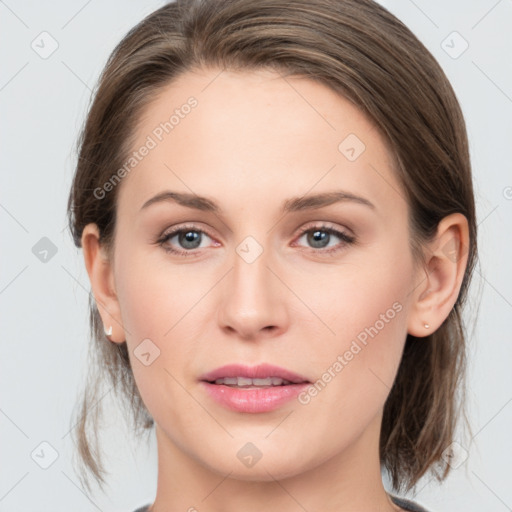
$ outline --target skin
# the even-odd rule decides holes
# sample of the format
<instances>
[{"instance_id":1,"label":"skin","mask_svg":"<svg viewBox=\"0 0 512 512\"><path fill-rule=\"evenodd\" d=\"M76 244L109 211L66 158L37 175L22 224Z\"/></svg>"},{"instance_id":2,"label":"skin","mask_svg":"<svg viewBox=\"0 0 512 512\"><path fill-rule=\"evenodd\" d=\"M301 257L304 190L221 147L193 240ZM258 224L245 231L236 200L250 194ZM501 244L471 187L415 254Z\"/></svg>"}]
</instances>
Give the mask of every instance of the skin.
<instances>
[{"instance_id":1,"label":"skin","mask_svg":"<svg viewBox=\"0 0 512 512\"><path fill-rule=\"evenodd\" d=\"M441 249L449 243L468 245L467 219L455 213L440 222L437 239L425 247L427 266L415 265L409 244L408 207L396 177L388 150L377 129L354 105L320 83L304 78L285 78L272 71L235 72L206 69L183 74L148 105L138 124L133 150L143 145L148 135L192 95L199 103L122 181L119 192L115 252L110 261L99 243L96 224L86 226L82 238L85 262L104 325L113 327L111 342L128 344L133 372L144 403L155 420L158 451L158 487L151 511L194 510L213 512L320 510L338 512L402 510L391 502L382 484L378 450L383 408L398 368L407 333L422 337L436 330L448 315L458 296L467 257L449 258ZM306 406L294 399L273 412L253 414L230 411L205 394L198 380L202 374L225 364L239 362L255 365L264 361L290 369L315 383L349 349L353 340L397 302L402 308ZM280 209L286 199L341 189L369 200L374 208L350 200L323 207L284 215ZM190 192L213 199L222 209L221 214L194 210L170 201L157 203L140 211L146 201L164 190ZM326 246L340 250L325 255L325 247L300 232L323 223L356 237L356 242L350 245L332 234ZM175 236L161 247L156 242L164 232L191 222L203 240L196 250ZM337 146L352 132L367 146L355 161L349 161ZM134 349L148 337L161 353L148 367L134 356ZM264 251L250 264L235 251L248 235L254 238ZM248 441L256 445L263 457L250 468L241 463L236 454ZM187 257L165 252L168 246L195 254Z\"/></svg>"}]
</instances>

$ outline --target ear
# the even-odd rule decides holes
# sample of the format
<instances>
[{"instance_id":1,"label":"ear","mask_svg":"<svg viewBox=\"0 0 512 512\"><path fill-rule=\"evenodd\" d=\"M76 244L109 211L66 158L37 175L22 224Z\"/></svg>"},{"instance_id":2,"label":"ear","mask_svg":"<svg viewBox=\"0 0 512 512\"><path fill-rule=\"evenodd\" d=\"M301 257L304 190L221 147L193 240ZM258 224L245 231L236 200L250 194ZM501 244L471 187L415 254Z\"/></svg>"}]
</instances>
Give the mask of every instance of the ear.
<instances>
[{"instance_id":1,"label":"ear","mask_svg":"<svg viewBox=\"0 0 512 512\"><path fill-rule=\"evenodd\" d=\"M112 333L108 338L115 343L121 343L125 341L124 330L121 320L119 303L116 295L114 279L113 266L99 242L100 233L96 224L89 224L83 229L81 240L85 263L94 297L105 329L109 329L112 325Z\"/></svg>"},{"instance_id":2,"label":"ear","mask_svg":"<svg viewBox=\"0 0 512 512\"><path fill-rule=\"evenodd\" d=\"M469 229L466 217L459 213L454 213L442 219L438 226L435 238L425 247L426 267L419 270L417 277L419 283L413 292L413 300L409 316L408 333L417 337L427 336L440 327L451 311L458 297L467 263L469 242Z\"/></svg>"}]
</instances>

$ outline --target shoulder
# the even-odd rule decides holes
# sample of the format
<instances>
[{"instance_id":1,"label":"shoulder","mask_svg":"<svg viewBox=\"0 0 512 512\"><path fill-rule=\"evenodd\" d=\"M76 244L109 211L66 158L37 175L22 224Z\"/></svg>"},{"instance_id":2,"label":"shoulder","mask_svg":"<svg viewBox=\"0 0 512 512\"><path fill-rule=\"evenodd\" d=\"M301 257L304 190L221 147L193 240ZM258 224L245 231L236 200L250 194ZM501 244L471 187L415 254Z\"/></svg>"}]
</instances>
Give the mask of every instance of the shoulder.
<instances>
[{"instance_id":1,"label":"shoulder","mask_svg":"<svg viewBox=\"0 0 512 512\"><path fill-rule=\"evenodd\" d=\"M405 510L411 512L430 512L420 505L412 501L407 499L394 496L390 494L389 496L394 503Z\"/></svg>"}]
</instances>

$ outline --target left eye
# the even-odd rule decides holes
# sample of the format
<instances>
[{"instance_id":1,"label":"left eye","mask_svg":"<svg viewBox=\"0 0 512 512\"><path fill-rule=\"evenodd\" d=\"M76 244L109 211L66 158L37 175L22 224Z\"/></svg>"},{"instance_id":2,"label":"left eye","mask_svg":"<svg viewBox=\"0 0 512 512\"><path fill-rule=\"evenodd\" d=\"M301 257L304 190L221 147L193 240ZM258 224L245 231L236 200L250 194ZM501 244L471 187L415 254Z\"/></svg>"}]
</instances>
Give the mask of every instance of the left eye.
<instances>
[{"instance_id":1,"label":"left eye","mask_svg":"<svg viewBox=\"0 0 512 512\"><path fill-rule=\"evenodd\" d=\"M299 240L305 236L308 244L311 244L313 249L323 249L328 247L333 235L344 243L334 244L333 248L328 250L318 251L319 252L330 253L341 249L345 245L354 243L355 239L354 237L331 227L322 225L323 226L314 226L302 231Z\"/></svg>"}]
</instances>

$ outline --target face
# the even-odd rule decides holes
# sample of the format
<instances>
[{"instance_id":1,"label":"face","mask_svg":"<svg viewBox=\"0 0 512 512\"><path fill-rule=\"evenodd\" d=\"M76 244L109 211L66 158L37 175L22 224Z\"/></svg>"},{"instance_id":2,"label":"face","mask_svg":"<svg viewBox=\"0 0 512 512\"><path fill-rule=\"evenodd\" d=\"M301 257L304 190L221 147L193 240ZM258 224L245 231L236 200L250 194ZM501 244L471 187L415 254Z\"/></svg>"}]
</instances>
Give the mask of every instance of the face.
<instances>
[{"instance_id":1,"label":"face","mask_svg":"<svg viewBox=\"0 0 512 512\"><path fill-rule=\"evenodd\" d=\"M302 78L283 78L271 71L239 72L206 70L186 73L160 93L142 115L132 150L142 156L120 183L113 268L116 293L136 383L160 434L159 441L213 470L242 479L267 479L289 476L311 469L331 458L345 456L365 432L380 424L382 411L399 364L407 332L410 298L415 279L413 260L409 245L408 208L393 170L387 147L376 128L348 101L320 83ZM308 383L256 390L209 384L200 380L208 373L224 365L237 364L252 367L267 363L292 372ZM153 199L166 192L192 195L196 203L167 199ZM247 465L239 462L246 455L260 455L265 464Z\"/></svg>"}]
</instances>

